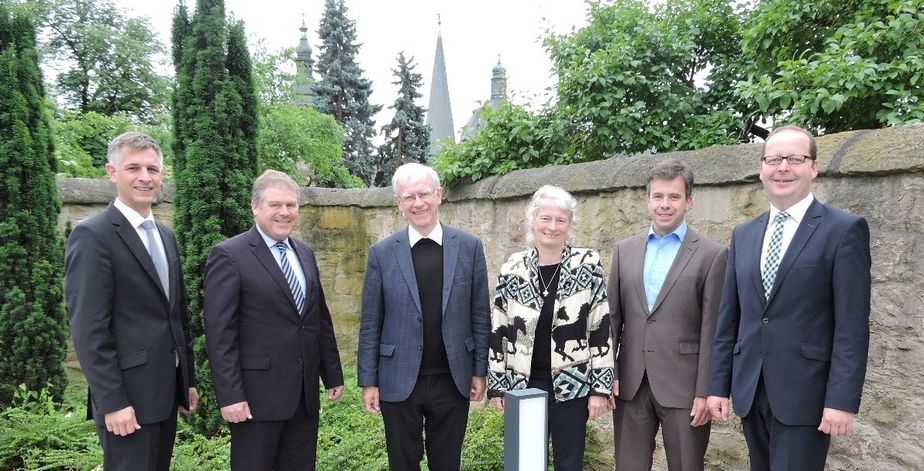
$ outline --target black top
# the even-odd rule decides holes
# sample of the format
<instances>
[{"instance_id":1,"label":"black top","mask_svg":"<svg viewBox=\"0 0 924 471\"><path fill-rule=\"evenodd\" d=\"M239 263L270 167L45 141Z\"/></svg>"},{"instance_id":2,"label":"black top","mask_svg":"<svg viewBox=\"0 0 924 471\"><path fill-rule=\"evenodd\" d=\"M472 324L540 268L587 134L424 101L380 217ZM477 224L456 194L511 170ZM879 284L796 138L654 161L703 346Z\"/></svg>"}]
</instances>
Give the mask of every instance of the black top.
<instances>
[{"instance_id":1,"label":"black top","mask_svg":"<svg viewBox=\"0 0 924 471\"><path fill-rule=\"evenodd\" d=\"M530 378L551 381L551 335L554 306L556 297L559 277L559 269L560 263L552 265L540 266L541 280L537 280L541 297L543 289L548 291L548 295L543 296L543 304L537 324L533 341L533 348ZM543 283L548 283L548 288Z\"/></svg>"},{"instance_id":2,"label":"black top","mask_svg":"<svg viewBox=\"0 0 924 471\"><path fill-rule=\"evenodd\" d=\"M443 248L431 239L425 238L418 241L411 249L414 268L422 311L423 337L423 352L419 375L441 374L450 372L442 334L442 302L443 280Z\"/></svg>"}]
</instances>

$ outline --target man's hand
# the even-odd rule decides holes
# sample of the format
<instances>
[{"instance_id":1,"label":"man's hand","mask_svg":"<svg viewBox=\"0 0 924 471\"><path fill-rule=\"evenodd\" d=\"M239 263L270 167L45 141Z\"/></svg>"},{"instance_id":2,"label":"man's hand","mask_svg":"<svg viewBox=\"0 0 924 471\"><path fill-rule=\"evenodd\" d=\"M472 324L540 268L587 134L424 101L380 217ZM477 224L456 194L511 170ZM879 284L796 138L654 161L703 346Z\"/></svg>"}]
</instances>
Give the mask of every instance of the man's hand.
<instances>
[{"instance_id":1,"label":"man's hand","mask_svg":"<svg viewBox=\"0 0 924 471\"><path fill-rule=\"evenodd\" d=\"M503 411L504 409L505 403L504 398L503 396L500 396L496 397L492 397L490 400L495 407L499 410Z\"/></svg>"},{"instance_id":2,"label":"man's hand","mask_svg":"<svg viewBox=\"0 0 924 471\"><path fill-rule=\"evenodd\" d=\"M693 418L691 422L691 427L698 427L706 424L710 422L712 415L708 407L706 398L697 396L698 397L694 397L693 404L690 415Z\"/></svg>"},{"instance_id":3,"label":"man's hand","mask_svg":"<svg viewBox=\"0 0 924 471\"><path fill-rule=\"evenodd\" d=\"M379 395L379 389L375 386L365 386L362 393L363 404L367 412L374 414L377 414L381 412Z\"/></svg>"},{"instance_id":4,"label":"man's hand","mask_svg":"<svg viewBox=\"0 0 924 471\"><path fill-rule=\"evenodd\" d=\"M230 423L239 423L253 418L247 401L244 401L222 407L221 407L220 411L223 418Z\"/></svg>"},{"instance_id":5,"label":"man's hand","mask_svg":"<svg viewBox=\"0 0 924 471\"><path fill-rule=\"evenodd\" d=\"M723 421L727 421L729 416L729 400L727 397L709 396L706 400L707 407L713 418Z\"/></svg>"},{"instance_id":6,"label":"man's hand","mask_svg":"<svg viewBox=\"0 0 924 471\"><path fill-rule=\"evenodd\" d=\"M112 412L105 414L105 423L108 431L120 436L127 436L141 428L136 419L134 410L132 406L131 406Z\"/></svg>"},{"instance_id":7,"label":"man's hand","mask_svg":"<svg viewBox=\"0 0 924 471\"><path fill-rule=\"evenodd\" d=\"M486 387L486 381L485 377L474 376L472 379L469 400L473 402L477 402L483 399Z\"/></svg>"},{"instance_id":8,"label":"man's hand","mask_svg":"<svg viewBox=\"0 0 924 471\"><path fill-rule=\"evenodd\" d=\"M339 400L342 396L343 390L343 386L341 385L327 390L328 394L328 400L331 402L335 402Z\"/></svg>"},{"instance_id":9,"label":"man's hand","mask_svg":"<svg viewBox=\"0 0 924 471\"><path fill-rule=\"evenodd\" d=\"M603 413L611 410L609 406L609 399L601 396L591 395L588 400L588 411L589 419L593 419L603 414Z\"/></svg>"},{"instance_id":10,"label":"man's hand","mask_svg":"<svg viewBox=\"0 0 924 471\"><path fill-rule=\"evenodd\" d=\"M842 411L830 408L823 408L823 416L818 430L833 437L846 436L852 434L852 423L854 414L850 412Z\"/></svg>"},{"instance_id":11,"label":"man's hand","mask_svg":"<svg viewBox=\"0 0 924 471\"><path fill-rule=\"evenodd\" d=\"M196 388L188 388L188 399L189 409L186 409L179 405L179 410L184 413L189 414L197 410L199 396Z\"/></svg>"}]
</instances>

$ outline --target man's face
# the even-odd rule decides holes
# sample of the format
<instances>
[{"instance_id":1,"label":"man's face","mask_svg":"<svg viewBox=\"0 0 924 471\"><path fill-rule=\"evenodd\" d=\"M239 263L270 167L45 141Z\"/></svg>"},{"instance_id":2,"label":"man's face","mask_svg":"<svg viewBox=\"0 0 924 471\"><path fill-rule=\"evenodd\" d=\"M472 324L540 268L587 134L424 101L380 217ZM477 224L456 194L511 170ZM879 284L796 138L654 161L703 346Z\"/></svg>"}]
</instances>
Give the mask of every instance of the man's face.
<instances>
[{"instance_id":1,"label":"man's face","mask_svg":"<svg viewBox=\"0 0 924 471\"><path fill-rule=\"evenodd\" d=\"M296 192L289 188L282 186L266 188L263 192L261 204L252 201L251 206L255 222L264 233L276 241L281 241L287 238L296 227L299 217L298 201Z\"/></svg>"},{"instance_id":2,"label":"man's face","mask_svg":"<svg viewBox=\"0 0 924 471\"><path fill-rule=\"evenodd\" d=\"M395 198L399 209L410 225L422 235L427 236L435 227L438 220L438 208L441 203L441 189L435 187L434 183L429 176L424 175L419 177L406 180L397 185L398 192Z\"/></svg>"},{"instance_id":3,"label":"man's face","mask_svg":"<svg viewBox=\"0 0 924 471\"><path fill-rule=\"evenodd\" d=\"M673 232L684 220L686 212L692 208L693 198L686 198L685 180L679 176L671 180L655 179L651 180L648 198L648 207L652 220L652 226L655 233L660 237Z\"/></svg>"},{"instance_id":4,"label":"man's face","mask_svg":"<svg viewBox=\"0 0 924 471\"><path fill-rule=\"evenodd\" d=\"M162 162L155 149L133 150L123 147L120 151L120 157L116 166L107 162L106 167L108 178L115 183L119 200L143 216L148 216L151 206L160 189L162 181Z\"/></svg>"},{"instance_id":5,"label":"man's face","mask_svg":"<svg viewBox=\"0 0 924 471\"><path fill-rule=\"evenodd\" d=\"M761 161L760 179L763 184L770 202L779 210L786 210L806 197L812 191L812 183L818 173L818 166L817 161L808 159L801 165L792 165L785 159L778 166L767 165ZM765 144L764 156L787 156L797 155L808 156L810 151L810 141L808 137L801 133L794 131L784 131L771 137Z\"/></svg>"}]
</instances>

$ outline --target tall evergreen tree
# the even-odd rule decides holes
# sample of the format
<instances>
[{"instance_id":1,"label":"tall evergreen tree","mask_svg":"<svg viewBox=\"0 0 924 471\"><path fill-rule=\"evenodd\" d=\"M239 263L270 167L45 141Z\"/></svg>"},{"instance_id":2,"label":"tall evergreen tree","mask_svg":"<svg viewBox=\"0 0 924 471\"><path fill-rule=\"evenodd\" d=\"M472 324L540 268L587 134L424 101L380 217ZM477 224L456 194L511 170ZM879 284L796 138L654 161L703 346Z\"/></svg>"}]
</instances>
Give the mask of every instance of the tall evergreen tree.
<instances>
[{"instance_id":1,"label":"tall evergreen tree","mask_svg":"<svg viewBox=\"0 0 924 471\"><path fill-rule=\"evenodd\" d=\"M373 146L371 140L375 134L373 116L381 109L381 105L371 105L369 99L372 89L371 81L363 77L363 71L356 62L356 55L360 45L356 43L356 33L355 22L347 17L347 9L343 0L326 0L318 34L321 41L321 52L316 66L320 79L314 86L317 97L316 108L321 112L331 114L345 129L344 160L351 173L361 178L367 185L371 183L375 175Z\"/></svg>"},{"instance_id":2,"label":"tall evergreen tree","mask_svg":"<svg viewBox=\"0 0 924 471\"><path fill-rule=\"evenodd\" d=\"M425 124L424 109L414 102L423 95L418 91L422 83L422 76L414 71L413 57L406 59L402 51L398 56L398 67L392 70L397 80L393 84L399 86L398 95L394 104L389 107L395 111L392 121L381 129L386 141L379 147L373 186L383 186L388 184L396 168L402 164L409 162L415 162L426 164L429 156L429 144L430 128Z\"/></svg>"},{"instance_id":3,"label":"tall evergreen tree","mask_svg":"<svg viewBox=\"0 0 924 471\"><path fill-rule=\"evenodd\" d=\"M206 259L212 246L224 239L246 230L253 223L249 206L251 185L257 170L256 146L257 113L251 66L242 22L228 26L223 0L198 0L191 21L184 6L177 7L173 25L173 55L177 77L174 104L175 132L174 169L177 188L175 228L183 257L183 269L190 302L191 330L193 334L202 411L190 419L204 434L216 433L223 423L216 407L205 347L201 290Z\"/></svg>"},{"instance_id":4,"label":"tall evergreen tree","mask_svg":"<svg viewBox=\"0 0 924 471\"><path fill-rule=\"evenodd\" d=\"M57 219L60 206L54 179L56 168L45 102L45 94L36 49L36 30L32 21L23 11L9 11L6 2L0 2L0 141L0 407L9 404L18 385L25 384L31 391L47 387L54 398L61 398L67 381L62 365L66 351L66 331L62 298L62 245L57 230Z\"/></svg>"}]
</instances>

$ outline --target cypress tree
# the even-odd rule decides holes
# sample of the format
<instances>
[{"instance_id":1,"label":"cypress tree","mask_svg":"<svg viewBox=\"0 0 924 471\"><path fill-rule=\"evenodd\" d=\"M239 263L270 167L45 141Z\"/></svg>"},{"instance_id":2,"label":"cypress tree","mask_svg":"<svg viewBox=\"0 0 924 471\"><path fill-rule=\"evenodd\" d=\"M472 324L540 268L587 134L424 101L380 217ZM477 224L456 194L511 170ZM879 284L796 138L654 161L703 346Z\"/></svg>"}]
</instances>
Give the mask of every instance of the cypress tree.
<instances>
[{"instance_id":1,"label":"cypress tree","mask_svg":"<svg viewBox=\"0 0 924 471\"><path fill-rule=\"evenodd\" d=\"M47 387L54 398L61 399L67 381L62 364L65 356L67 331L65 326L62 287L63 264L61 239L57 231L57 219L60 206L54 178L56 170L43 84L36 49L36 31L33 21L21 10L11 11L0 1L0 133L0 406L9 405L17 385L24 384L32 391Z\"/></svg>"},{"instance_id":2,"label":"cypress tree","mask_svg":"<svg viewBox=\"0 0 924 471\"><path fill-rule=\"evenodd\" d=\"M189 310L196 358L201 412L189 419L204 434L215 434L224 423L215 404L204 338L203 309L201 292L205 263L211 247L222 240L248 229L252 223L249 189L257 170L256 152L257 114L250 60L242 22L228 27L223 0L198 0L191 21L183 5L176 10L173 26L173 55L177 78L175 94L175 178L177 187L175 228L183 257L184 276L189 297Z\"/></svg>"},{"instance_id":3,"label":"cypress tree","mask_svg":"<svg viewBox=\"0 0 924 471\"><path fill-rule=\"evenodd\" d=\"M375 157L371 140L375 135L373 116L381 109L381 105L373 105L368 102L373 87L371 81L363 77L363 71L358 65L355 57L360 45L356 43L356 33L355 22L347 17L347 9L343 0L326 0L318 34L321 41L320 55L316 66L320 79L314 86L317 99L315 107L320 111L331 115L345 128L344 160L348 170L369 185L375 177Z\"/></svg>"},{"instance_id":4,"label":"cypress tree","mask_svg":"<svg viewBox=\"0 0 924 471\"><path fill-rule=\"evenodd\" d=\"M386 141L378 148L378 158L374 186L383 186L388 184L396 168L402 164L412 162L426 164L429 156L429 126L425 124L424 109L414 102L423 95L418 91L422 83L422 76L414 71L413 57L406 59L402 51L398 56L398 66L393 72L397 80L392 84L400 86L395 103L389 107L395 111L392 121L381 129Z\"/></svg>"}]
</instances>

